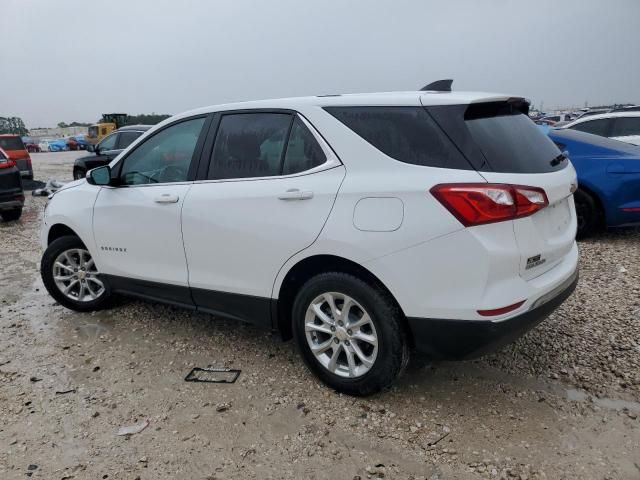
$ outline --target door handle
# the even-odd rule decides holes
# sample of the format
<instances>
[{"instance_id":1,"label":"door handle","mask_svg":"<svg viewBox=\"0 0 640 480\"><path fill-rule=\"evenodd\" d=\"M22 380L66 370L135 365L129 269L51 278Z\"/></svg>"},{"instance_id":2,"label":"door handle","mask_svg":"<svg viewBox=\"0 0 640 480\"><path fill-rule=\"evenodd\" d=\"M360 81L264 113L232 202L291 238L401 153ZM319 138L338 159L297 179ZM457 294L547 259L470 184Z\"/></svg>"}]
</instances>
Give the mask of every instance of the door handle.
<instances>
[{"instance_id":1,"label":"door handle","mask_svg":"<svg viewBox=\"0 0 640 480\"><path fill-rule=\"evenodd\" d=\"M298 189L290 189L278 195L279 200L304 200L313 198L313 191L302 191Z\"/></svg>"},{"instance_id":2,"label":"door handle","mask_svg":"<svg viewBox=\"0 0 640 480\"><path fill-rule=\"evenodd\" d=\"M157 203L166 204L173 203L177 203L179 199L180 198L176 195L165 193L155 198L154 201Z\"/></svg>"}]
</instances>

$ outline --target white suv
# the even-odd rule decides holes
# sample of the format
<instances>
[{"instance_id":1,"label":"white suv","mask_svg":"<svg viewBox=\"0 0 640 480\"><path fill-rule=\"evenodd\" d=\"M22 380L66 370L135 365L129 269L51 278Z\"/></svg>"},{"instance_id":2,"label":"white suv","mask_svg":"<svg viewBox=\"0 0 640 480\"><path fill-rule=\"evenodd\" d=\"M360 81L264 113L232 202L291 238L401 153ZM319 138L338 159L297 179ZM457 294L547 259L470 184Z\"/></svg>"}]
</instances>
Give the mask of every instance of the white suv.
<instances>
[{"instance_id":1,"label":"white suv","mask_svg":"<svg viewBox=\"0 0 640 480\"><path fill-rule=\"evenodd\" d=\"M62 305L81 312L105 307L113 293L121 293L250 322L294 337L310 370L339 392L366 395L390 385L406 365L412 347L436 358L469 358L506 343L541 321L570 295L577 282L576 218L572 194L577 177L571 164L527 116L528 104L523 98L475 93L406 92L283 99L209 107L174 116L145 133L108 165L90 171L87 178L67 185L53 196L44 213L42 275L48 291Z\"/></svg>"}]
</instances>

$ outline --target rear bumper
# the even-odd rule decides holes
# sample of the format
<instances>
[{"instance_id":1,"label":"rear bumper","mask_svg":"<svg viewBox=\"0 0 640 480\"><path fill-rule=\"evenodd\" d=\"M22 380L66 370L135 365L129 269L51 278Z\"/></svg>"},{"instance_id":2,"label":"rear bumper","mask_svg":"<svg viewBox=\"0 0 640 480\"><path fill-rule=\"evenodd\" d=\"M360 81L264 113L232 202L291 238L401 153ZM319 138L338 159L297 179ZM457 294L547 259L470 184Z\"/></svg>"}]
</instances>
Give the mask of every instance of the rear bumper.
<instances>
[{"instance_id":1,"label":"rear bumper","mask_svg":"<svg viewBox=\"0 0 640 480\"><path fill-rule=\"evenodd\" d=\"M455 360L474 358L495 350L511 342L528 331L546 318L572 294L578 282L578 271L576 270L568 279L555 289L543 296L534 303L531 309L519 315L503 320L496 321L484 320L466 320L411 318L407 319L412 333L416 349L436 359Z\"/></svg>"}]
</instances>

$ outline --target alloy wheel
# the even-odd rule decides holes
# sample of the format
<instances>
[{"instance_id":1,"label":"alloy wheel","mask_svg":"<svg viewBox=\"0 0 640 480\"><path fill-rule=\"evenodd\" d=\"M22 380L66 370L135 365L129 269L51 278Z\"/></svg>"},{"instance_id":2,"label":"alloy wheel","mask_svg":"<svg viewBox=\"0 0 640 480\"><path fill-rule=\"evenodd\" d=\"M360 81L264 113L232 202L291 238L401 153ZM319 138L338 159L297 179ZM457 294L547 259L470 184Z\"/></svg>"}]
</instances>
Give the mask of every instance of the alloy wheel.
<instances>
[{"instance_id":1,"label":"alloy wheel","mask_svg":"<svg viewBox=\"0 0 640 480\"><path fill-rule=\"evenodd\" d=\"M326 292L315 298L308 307L305 316L305 335L309 347L318 362L330 372L341 377L354 378L360 377L368 372L374 365L378 352L378 337L375 326L370 316L362 306L355 300L347 295L336 292Z\"/></svg>"},{"instance_id":2,"label":"alloy wheel","mask_svg":"<svg viewBox=\"0 0 640 480\"><path fill-rule=\"evenodd\" d=\"M53 277L56 285L60 292L68 298L77 302L90 302L99 298L105 291L105 287L102 281L98 277L98 272L93 259L88 251L84 249L77 248L64 251L57 257L53 265Z\"/></svg>"}]
</instances>

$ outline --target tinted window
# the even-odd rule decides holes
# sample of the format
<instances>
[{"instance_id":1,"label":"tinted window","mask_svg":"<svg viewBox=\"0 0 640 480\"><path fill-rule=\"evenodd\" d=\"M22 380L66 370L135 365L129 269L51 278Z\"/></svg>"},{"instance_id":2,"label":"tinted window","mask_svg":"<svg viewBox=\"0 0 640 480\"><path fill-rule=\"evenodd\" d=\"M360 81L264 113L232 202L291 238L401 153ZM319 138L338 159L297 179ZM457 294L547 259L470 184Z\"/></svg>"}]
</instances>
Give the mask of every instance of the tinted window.
<instances>
[{"instance_id":1,"label":"tinted window","mask_svg":"<svg viewBox=\"0 0 640 480\"><path fill-rule=\"evenodd\" d=\"M98 144L99 150L104 151L114 150L116 147L116 143L118 134L113 134L107 137Z\"/></svg>"},{"instance_id":2,"label":"tinted window","mask_svg":"<svg viewBox=\"0 0 640 480\"><path fill-rule=\"evenodd\" d=\"M593 120L582 122L570 127L572 129L596 135L607 136L608 130L610 124L610 120L606 119L597 119Z\"/></svg>"},{"instance_id":3,"label":"tinted window","mask_svg":"<svg viewBox=\"0 0 640 480\"><path fill-rule=\"evenodd\" d=\"M326 161L326 157L320 146L312 134L298 117L296 117L293 124L286 150L282 174L285 175L306 171L322 164Z\"/></svg>"},{"instance_id":4,"label":"tinted window","mask_svg":"<svg viewBox=\"0 0 640 480\"><path fill-rule=\"evenodd\" d=\"M24 150L24 145L21 138L17 136L10 136L6 137L0 137L0 148L7 150Z\"/></svg>"},{"instance_id":5,"label":"tinted window","mask_svg":"<svg viewBox=\"0 0 640 480\"><path fill-rule=\"evenodd\" d=\"M612 131L610 135L612 137L625 136L640 135L640 117L621 117L615 119Z\"/></svg>"},{"instance_id":6,"label":"tinted window","mask_svg":"<svg viewBox=\"0 0 640 480\"><path fill-rule=\"evenodd\" d=\"M527 105L517 99L509 102L488 102L465 105L450 105L426 107L433 117L476 169L480 171L508 173L541 173L564 169L569 163L560 156L560 151L542 130L526 115Z\"/></svg>"},{"instance_id":7,"label":"tinted window","mask_svg":"<svg viewBox=\"0 0 640 480\"><path fill-rule=\"evenodd\" d=\"M198 138L205 120L204 117L181 122L165 128L136 147L124 160L124 164L121 173L121 182L125 185L135 185L187 181L188 173Z\"/></svg>"},{"instance_id":8,"label":"tinted window","mask_svg":"<svg viewBox=\"0 0 640 480\"><path fill-rule=\"evenodd\" d=\"M124 131L119 133L119 137L117 145L117 149L124 149L127 147L136 139L142 134L142 132L134 131Z\"/></svg>"},{"instance_id":9,"label":"tinted window","mask_svg":"<svg viewBox=\"0 0 640 480\"><path fill-rule=\"evenodd\" d=\"M291 125L292 116L288 114L270 113L250 113L246 114L231 114L223 115L218 128L208 175L208 179L220 179L264 177L280 175L286 137Z\"/></svg>"},{"instance_id":10,"label":"tinted window","mask_svg":"<svg viewBox=\"0 0 640 480\"><path fill-rule=\"evenodd\" d=\"M467 169L471 167L426 111L421 107L327 107L326 110L369 143L390 157L405 163L425 166L462 169Z\"/></svg>"}]
</instances>

